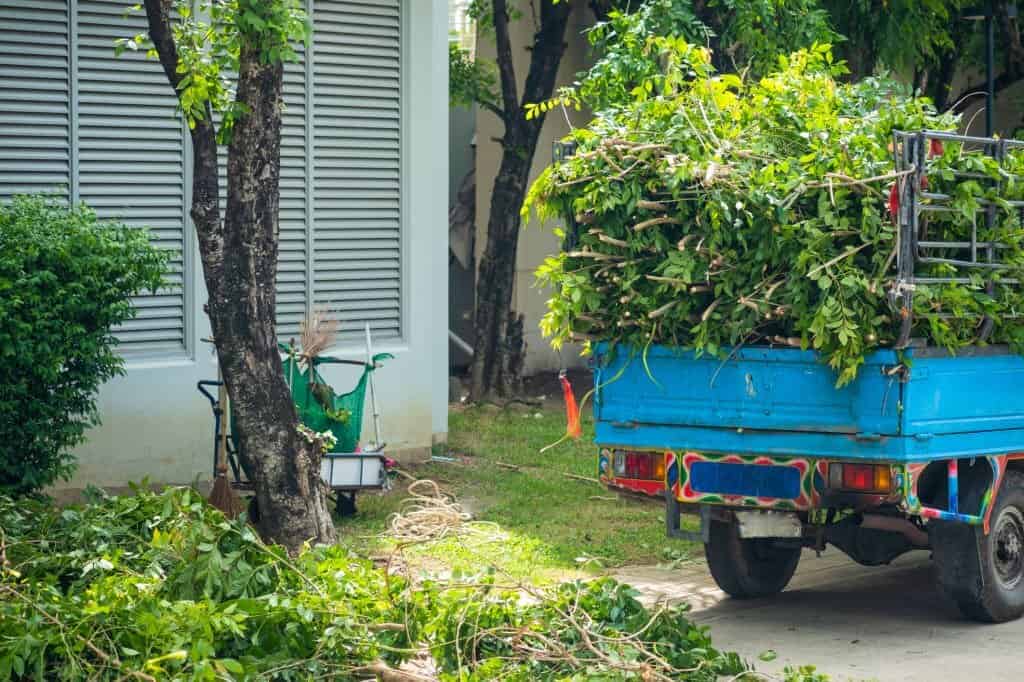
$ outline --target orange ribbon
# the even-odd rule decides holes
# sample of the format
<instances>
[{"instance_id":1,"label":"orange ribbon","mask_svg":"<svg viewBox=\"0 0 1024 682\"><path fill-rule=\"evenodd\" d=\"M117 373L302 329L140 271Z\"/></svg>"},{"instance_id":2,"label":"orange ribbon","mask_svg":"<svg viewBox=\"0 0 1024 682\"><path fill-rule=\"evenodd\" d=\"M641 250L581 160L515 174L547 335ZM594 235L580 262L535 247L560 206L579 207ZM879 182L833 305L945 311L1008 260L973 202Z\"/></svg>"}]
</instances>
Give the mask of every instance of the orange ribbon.
<instances>
[{"instance_id":1,"label":"orange ribbon","mask_svg":"<svg viewBox=\"0 0 1024 682\"><path fill-rule=\"evenodd\" d=\"M566 375L563 373L558 376L562 387L566 409L567 421L567 429L566 436L575 439L579 439L582 434L580 419L580 412L573 393L571 385Z\"/></svg>"}]
</instances>

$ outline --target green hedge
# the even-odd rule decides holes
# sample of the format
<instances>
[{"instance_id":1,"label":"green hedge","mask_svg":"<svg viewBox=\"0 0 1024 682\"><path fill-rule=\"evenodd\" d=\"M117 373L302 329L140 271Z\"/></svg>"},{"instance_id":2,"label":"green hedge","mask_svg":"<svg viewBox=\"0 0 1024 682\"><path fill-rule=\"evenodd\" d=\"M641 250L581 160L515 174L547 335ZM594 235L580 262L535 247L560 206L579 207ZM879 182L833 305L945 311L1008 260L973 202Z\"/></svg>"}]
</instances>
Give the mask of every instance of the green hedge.
<instances>
[{"instance_id":1,"label":"green hedge","mask_svg":"<svg viewBox=\"0 0 1024 682\"><path fill-rule=\"evenodd\" d=\"M19 196L0 206L0 491L17 494L33 492L71 474L75 465L70 449L83 441L86 429L98 423L95 395L101 384L124 371L111 329L135 315L130 296L159 287L169 254L151 247L146 230L100 222L94 212L83 206L68 207L56 198L45 196Z\"/></svg>"}]
</instances>

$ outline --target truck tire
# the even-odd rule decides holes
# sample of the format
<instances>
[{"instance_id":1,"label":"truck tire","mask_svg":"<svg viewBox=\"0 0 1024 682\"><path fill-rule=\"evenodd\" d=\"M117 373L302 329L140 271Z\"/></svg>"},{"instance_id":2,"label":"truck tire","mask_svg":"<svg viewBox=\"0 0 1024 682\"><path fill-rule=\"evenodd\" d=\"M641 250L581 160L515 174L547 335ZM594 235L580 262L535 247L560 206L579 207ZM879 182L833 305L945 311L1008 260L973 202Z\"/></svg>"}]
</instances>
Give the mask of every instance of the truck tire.
<instances>
[{"instance_id":1,"label":"truck tire","mask_svg":"<svg viewBox=\"0 0 1024 682\"><path fill-rule=\"evenodd\" d=\"M736 599L750 599L778 594L787 586L797 567L802 547L785 547L770 539L740 539L738 524L719 521L710 521L709 542L705 544L705 553L711 574L717 585L725 592Z\"/></svg>"},{"instance_id":2,"label":"truck tire","mask_svg":"<svg viewBox=\"0 0 1024 682\"><path fill-rule=\"evenodd\" d=\"M985 536L982 527L950 522L932 522L930 532L940 589L955 602L964 616L981 622L998 623L1017 619L1024 614L1024 473L1009 470L1004 477L990 517L990 533ZM972 491L972 495L980 496L985 491Z\"/></svg>"}]
</instances>

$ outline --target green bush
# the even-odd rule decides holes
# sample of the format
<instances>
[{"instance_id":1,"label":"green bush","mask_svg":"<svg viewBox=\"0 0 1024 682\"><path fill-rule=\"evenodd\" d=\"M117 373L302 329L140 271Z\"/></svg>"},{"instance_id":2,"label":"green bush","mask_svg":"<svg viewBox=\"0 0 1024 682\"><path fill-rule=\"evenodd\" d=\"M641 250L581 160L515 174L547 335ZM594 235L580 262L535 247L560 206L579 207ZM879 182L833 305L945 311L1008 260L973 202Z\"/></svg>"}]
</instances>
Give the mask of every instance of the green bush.
<instances>
[{"instance_id":1,"label":"green bush","mask_svg":"<svg viewBox=\"0 0 1024 682\"><path fill-rule=\"evenodd\" d=\"M159 287L169 254L151 247L146 230L102 222L85 206L68 207L52 196L20 196L0 206L0 462L0 491L18 494L34 492L72 473L74 464L70 449L83 441L86 429L98 423L95 394L103 383L124 371L111 329L135 315L130 296Z\"/></svg>"}]
</instances>

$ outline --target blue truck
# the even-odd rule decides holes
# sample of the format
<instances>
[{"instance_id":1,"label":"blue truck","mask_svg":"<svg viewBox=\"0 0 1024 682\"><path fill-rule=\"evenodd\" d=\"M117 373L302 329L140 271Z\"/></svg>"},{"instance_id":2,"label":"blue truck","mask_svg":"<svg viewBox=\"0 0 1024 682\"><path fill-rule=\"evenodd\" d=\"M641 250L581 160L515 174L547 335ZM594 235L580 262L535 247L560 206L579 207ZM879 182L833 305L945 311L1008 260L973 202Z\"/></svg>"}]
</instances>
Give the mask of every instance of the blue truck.
<instances>
[{"instance_id":1,"label":"blue truck","mask_svg":"<svg viewBox=\"0 0 1024 682\"><path fill-rule=\"evenodd\" d=\"M897 342L870 355L853 382L836 389L836 376L815 352L782 346L751 346L725 350L719 357L659 346L641 349L599 344L594 348L596 437L601 481L620 490L665 497L667 535L693 539L703 543L710 572L721 589L736 598L764 597L782 591L794 574L803 548L822 551L830 544L866 566L885 564L909 550L931 550L940 586L969 618L996 623L1024 615L1024 357L984 342L990 322L979 319L979 345L950 353L911 336L914 285L932 281L918 275L920 263L944 262L958 270L980 272L997 268L997 244L978 242L930 242L920 237L919 216L942 207L944 196L929 194L920 177L924 151L936 138L974 145L996 155L1019 143L930 132L896 134L897 169L909 169L899 207L900 243L891 301L902 323ZM697 514L699 531L681 530L680 515Z\"/></svg>"}]
</instances>

